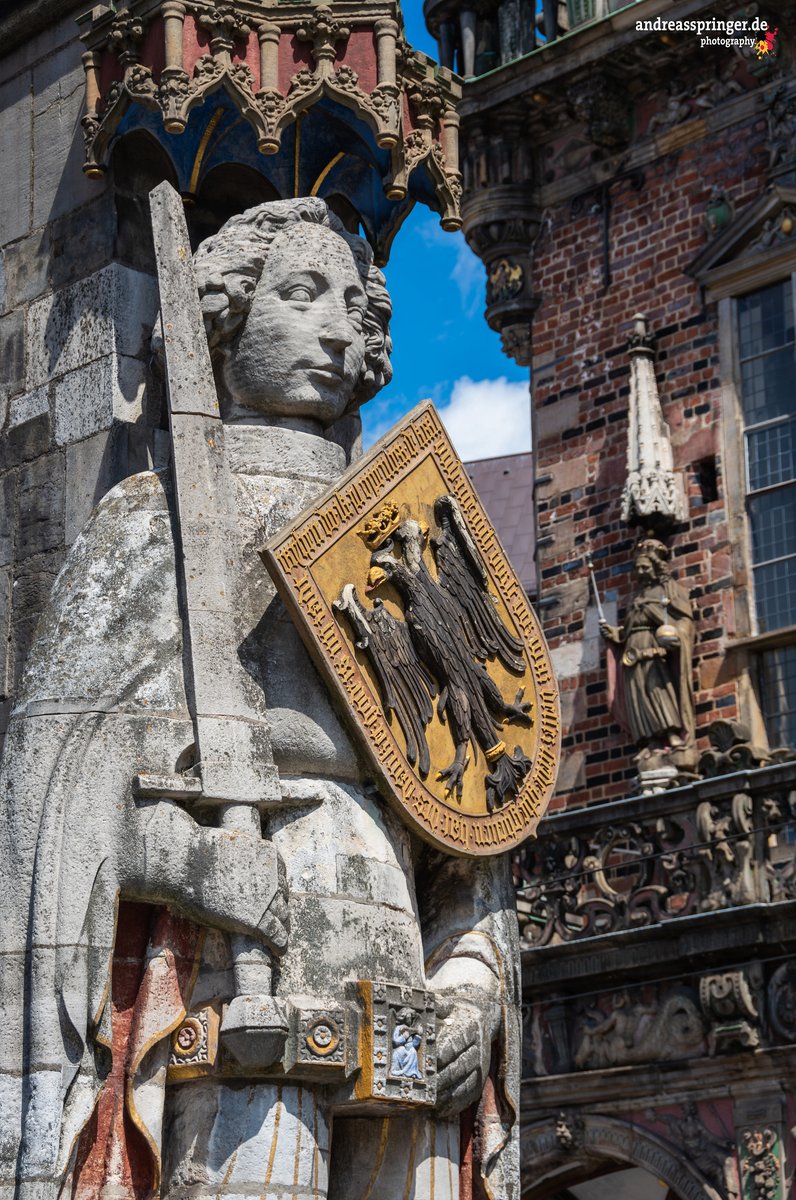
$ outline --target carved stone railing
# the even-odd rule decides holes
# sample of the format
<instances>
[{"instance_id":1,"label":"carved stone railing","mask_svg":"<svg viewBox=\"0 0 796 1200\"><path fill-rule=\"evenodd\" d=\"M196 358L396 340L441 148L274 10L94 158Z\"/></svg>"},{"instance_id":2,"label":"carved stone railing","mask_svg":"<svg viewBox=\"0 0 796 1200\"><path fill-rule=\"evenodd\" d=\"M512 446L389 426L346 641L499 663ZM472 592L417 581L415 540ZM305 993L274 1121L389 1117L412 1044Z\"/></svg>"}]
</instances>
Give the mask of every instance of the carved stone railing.
<instances>
[{"instance_id":1,"label":"carved stone railing","mask_svg":"<svg viewBox=\"0 0 796 1200\"><path fill-rule=\"evenodd\" d=\"M657 795L556 814L541 823L538 839L527 844L513 857L522 947L548 946L662 924L684 917L744 905L796 899L796 763L790 762L711 778Z\"/></svg>"},{"instance_id":2,"label":"carved stone railing","mask_svg":"<svg viewBox=\"0 0 796 1200\"><path fill-rule=\"evenodd\" d=\"M572 1073L709 1059L760 1048L789 1047L796 1042L796 904L796 876L796 763L788 762L709 778L668 792L553 815L540 824L538 839L515 853L514 864L523 952L523 1071L526 1079L558 1078Z\"/></svg>"}]
</instances>

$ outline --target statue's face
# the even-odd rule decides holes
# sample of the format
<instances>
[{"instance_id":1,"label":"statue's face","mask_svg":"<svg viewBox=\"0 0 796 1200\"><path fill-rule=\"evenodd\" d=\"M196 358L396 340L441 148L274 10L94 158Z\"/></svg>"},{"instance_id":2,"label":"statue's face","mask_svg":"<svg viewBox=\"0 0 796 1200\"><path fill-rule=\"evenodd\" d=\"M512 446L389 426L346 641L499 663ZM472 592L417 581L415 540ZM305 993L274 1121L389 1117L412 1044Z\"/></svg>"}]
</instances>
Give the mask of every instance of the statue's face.
<instances>
[{"instance_id":1,"label":"statue's face","mask_svg":"<svg viewBox=\"0 0 796 1200\"><path fill-rule=\"evenodd\" d=\"M636 557L635 565L637 576L640 582L645 585L655 581L655 571L651 559L645 554L641 554Z\"/></svg>"},{"instance_id":2,"label":"statue's face","mask_svg":"<svg viewBox=\"0 0 796 1200\"><path fill-rule=\"evenodd\" d=\"M224 370L224 379L233 400L266 416L310 418L328 426L345 412L359 379L365 352L363 323L368 300L350 247L339 235L322 226L297 221L277 237L270 247L249 314L237 343L228 354Z\"/></svg>"}]
</instances>

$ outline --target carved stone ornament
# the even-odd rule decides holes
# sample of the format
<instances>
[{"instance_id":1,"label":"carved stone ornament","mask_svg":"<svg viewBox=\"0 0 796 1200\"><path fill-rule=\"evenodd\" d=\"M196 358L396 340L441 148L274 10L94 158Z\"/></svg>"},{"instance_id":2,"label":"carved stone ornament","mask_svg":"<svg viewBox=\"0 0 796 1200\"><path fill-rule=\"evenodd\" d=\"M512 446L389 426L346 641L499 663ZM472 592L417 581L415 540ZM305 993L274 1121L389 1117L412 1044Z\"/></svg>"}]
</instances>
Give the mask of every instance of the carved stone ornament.
<instances>
[{"instance_id":1,"label":"carved stone ornament","mask_svg":"<svg viewBox=\"0 0 796 1200\"><path fill-rule=\"evenodd\" d=\"M581 1070L602 1069L656 1061L671 1061L702 1056L705 1051L705 1023L692 992L685 988L672 988L645 1000L637 993L626 989L612 994L607 1010L594 1004L583 1009L576 1019L573 1042L575 1067Z\"/></svg>"},{"instance_id":2,"label":"carved stone ornament","mask_svg":"<svg viewBox=\"0 0 796 1200\"><path fill-rule=\"evenodd\" d=\"M796 94L791 83L780 82L767 93L766 98L768 105L767 115L769 154L769 173L772 179L791 174L796 167Z\"/></svg>"},{"instance_id":3,"label":"carved stone ornament","mask_svg":"<svg viewBox=\"0 0 796 1200\"><path fill-rule=\"evenodd\" d=\"M632 110L626 90L610 77L600 74L594 74L572 86L569 103L574 117L586 125L588 137L597 146L612 150L624 149L630 139Z\"/></svg>"},{"instance_id":4,"label":"carved stone ornament","mask_svg":"<svg viewBox=\"0 0 796 1200\"><path fill-rule=\"evenodd\" d=\"M705 778L763 766L771 759L768 751L763 748L754 746L751 741L751 732L746 724L719 719L710 723L706 731L712 749L701 754L699 765L700 774Z\"/></svg>"},{"instance_id":5,"label":"carved stone ornament","mask_svg":"<svg viewBox=\"0 0 796 1200\"><path fill-rule=\"evenodd\" d=\"M774 972L769 982L767 992L769 1017L772 1029L779 1041L796 1042L796 963L791 961L782 964Z\"/></svg>"},{"instance_id":6,"label":"carved stone ornament","mask_svg":"<svg viewBox=\"0 0 796 1200\"><path fill-rule=\"evenodd\" d=\"M173 1081L200 1077L212 1073L218 1060L220 1016L215 1007L208 1005L188 1012L172 1035L168 1069L169 1079Z\"/></svg>"},{"instance_id":7,"label":"carved stone ornament","mask_svg":"<svg viewBox=\"0 0 796 1200\"><path fill-rule=\"evenodd\" d=\"M167 133L183 134L191 113L221 88L255 132L260 153L277 154L285 129L324 98L342 105L368 126L378 146L391 152L384 188L390 200L404 200L412 172L425 163L437 195L444 229L459 229L461 188L458 155L458 117L454 107L461 91L457 78L422 54L410 50L400 39L400 14L395 0L367 6L265 3L243 0L214 4L193 0L167 0L155 11L147 0L132 0L126 12L116 17L104 7L94 9L82 38L85 43L86 106L83 127L86 149L85 171L91 178L103 175L114 136L131 104L160 112ZM286 76L284 63L306 61L309 49L309 63ZM373 62L363 62L360 49L365 44ZM346 61L350 42L358 45L351 62ZM376 81L363 85L364 65Z\"/></svg>"},{"instance_id":8,"label":"carved stone ornament","mask_svg":"<svg viewBox=\"0 0 796 1200\"><path fill-rule=\"evenodd\" d=\"M742 1193L744 1200L784 1200L785 1195L784 1166L784 1154L780 1135L775 1127L760 1125L740 1131L738 1142L739 1156L741 1169Z\"/></svg>"},{"instance_id":9,"label":"carved stone ornament","mask_svg":"<svg viewBox=\"0 0 796 1200\"><path fill-rule=\"evenodd\" d=\"M361 1071L355 1086L356 1098L433 1104L436 1097L436 1019L433 996L423 990L378 981L358 984L359 999L365 1015L360 1038Z\"/></svg>"},{"instance_id":10,"label":"carved stone ornament","mask_svg":"<svg viewBox=\"0 0 796 1200\"><path fill-rule=\"evenodd\" d=\"M737 1173L735 1168L732 1142L719 1138L709 1130L701 1120L697 1104L690 1100L682 1105L682 1114L663 1114L659 1119L669 1127L672 1141L682 1150L689 1161L696 1164L721 1195L725 1195L734 1200L738 1198Z\"/></svg>"},{"instance_id":11,"label":"carved stone ornament","mask_svg":"<svg viewBox=\"0 0 796 1200\"><path fill-rule=\"evenodd\" d=\"M262 557L312 654L345 708L389 798L414 830L437 847L462 855L490 855L517 845L535 829L554 789L559 757L560 725L558 694L550 658L536 618L432 406L425 403L306 513L269 544Z\"/></svg>"},{"instance_id":12,"label":"carved stone ornament","mask_svg":"<svg viewBox=\"0 0 796 1200\"><path fill-rule=\"evenodd\" d=\"M666 525L684 521L688 517L681 480L674 470L669 428L663 417L654 369L652 341L648 332L646 320L641 314L636 314L629 346L630 360L630 387L628 429L627 474L621 501L621 519L630 525L641 524L653 526Z\"/></svg>"},{"instance_id":13,"label":"carved stone ornament","mask_svg":"<svg viewBox=\"0 0 796 1200\"><path fill-rule=\"evenodd\" d=\"M576 1111L561 1110L558 1114L555 1121L555 1132L556 1140L563 1154L570 1155L577 1153L581 1144L584 1126L583 1117Z\"/></svg>"},{"instance_id":14,"label":"carved stone ornament","mask_svg":"<svg viewBox=\"0 0 796 1200\"><path fill-rule=\"evenodd\" d=\"M759 969L750 968L702 976L699 985L700 1000L704 1014L711 1024L710 1035L711 1054L741 1049L753 1049L760 1045L759 1011L757 995L759 988Z\"/></svg>"}]
</instances>

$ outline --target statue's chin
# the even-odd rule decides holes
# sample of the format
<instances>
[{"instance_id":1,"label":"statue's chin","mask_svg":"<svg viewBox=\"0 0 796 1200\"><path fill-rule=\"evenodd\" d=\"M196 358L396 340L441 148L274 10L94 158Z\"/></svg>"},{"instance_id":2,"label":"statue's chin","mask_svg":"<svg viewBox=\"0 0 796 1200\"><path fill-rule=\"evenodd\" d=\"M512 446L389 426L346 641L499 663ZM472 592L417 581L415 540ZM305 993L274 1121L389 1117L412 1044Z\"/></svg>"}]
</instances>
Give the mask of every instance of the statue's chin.
<instances>
[{"instance_id":1,"label":"statue's chin","mask_svg":"<svg viewBox=\"0 0 796 1200\"><path fill-rule=\"evenodd\" d=\"M256 416L288 422L292 420L315 422L325 427L334 423L344 414L350 402L352 389L340 380L327 382L319 380L304 380L300 387L292 386L276 395L259 393L237 394L231 396L232 406L239 414L243 409Z\"/></svg>"}]
</instances>

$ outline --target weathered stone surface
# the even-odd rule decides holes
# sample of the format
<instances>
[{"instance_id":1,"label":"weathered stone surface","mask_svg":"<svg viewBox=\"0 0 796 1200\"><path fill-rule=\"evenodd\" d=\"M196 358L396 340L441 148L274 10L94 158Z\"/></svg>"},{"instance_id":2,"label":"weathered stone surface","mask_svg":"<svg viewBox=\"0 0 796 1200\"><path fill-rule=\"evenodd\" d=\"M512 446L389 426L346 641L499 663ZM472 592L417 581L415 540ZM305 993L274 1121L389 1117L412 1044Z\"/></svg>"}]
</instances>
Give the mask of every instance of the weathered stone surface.
<instances>
[{"instance_id":1,"label":"weathered stone surface","mask_svg":"<svg viewBox=\"0 0 796 1200\"><path fill-rule=\"evenodd\" d=\"M131 422L139 420L142 413L145 367L138 359L112 354L97 360L64 375L54 383L54 433L56 444L63 445L78 441L100 430L109 428L114 419Z\"/></svg>"},{"instance_id":2,"label":"weathered stone surface","mask_svg":"<svg viewBox=\"0 0 796 1200\"><path fill-rule=\"evenodd\" d=\"M3 241L10 242L25 235L30 228L30 207L31 203L30 180L30 169L32 105L30 91L31 82L29 74L23 73L0 88L0 161L4 165L0 177L0 211L3 215Z\"/></svg>"},{"instance_id":3,"label":"weathered stone surface","mask_svg":"<svg viewBox=\"0 0 796 1200\"><path fill-rule=\"evenodd\" d=\"M11 624L11 637L13 649L13 660L8 688L12 695L17 692L28 653L38 621L45 606L62 561L64 555L58 551L24 561L15 570L13 582L13 602Z\"/></svg>"},{"instance_id":4,"label":"weathered stone surface","mask_svg":"<svg viewBox=\"0 0 796 1200\"><path fill-rule=\"evenodd\" d=\"M13 545L14 517L16 501L16 472L8 471L0 476L0 566L10 565L13 560Z\"/></svg>"},{"instance_id":5,"label":"weathered stone surface","mask_svg":"<svg viewBox=\"0 0 796 1200\"><path fill-rule=\"evenodd\" d=\"M116 422L108 429L67 447L66 456L65 543L70 546L85 525L92 511L106 493L126 476L147 466L147 462L130 461L128 446L128 426Z\"/></svg>"},{"instance_id":6,"label":"weathered stone surface","mask_svg":"<svg viewBox=\"0 0 796 1200\"><path fill-rule=\"evenodd\" d=\"M37 459L20 471L19 511L19 524L15 558L20 562L46 551L55 550L63 545L64 521L65 462L63 453L55 452Z\"/></svg>"},{"instance_id":7,"label":"weathered stone surface","mask_svg":"<svg viewBox=\"0 0 796 1200\"><path fill-rule=\"evenodd\" d=\"M28 461L46 452L51 442L50 413L43 413L7 430L0 440L0 472L10 467Z\"/></svg>"},{"instance_id":8,"label":"weathered stone surface","mask_svg":"<svg viewBox=\"0 0 796 1200\"><path fill-rule=\"evenodd\" d=\"M57 1142L87 1125L100 1085L98 1035L112 1033L106 985L118 894L177 909L193 922L233 933L223 962L209 938L197 993L234 1001L255 968L281 958L265 1000L289 1011L342 1009L354 980L385 979L414 993L428 987L439 1009L436 1040L438 1104L397 1116L378 1166L380 1187L389 1188L404 1172L417 1195L425 1195L435 1174L440 1200L454 1200L458 1168L458 1118L482 1093L493 1055L517 1111L519 1026L516 990L516 925L507 863L435 858L420 887L415 878L410 834L364 779L354 744L279 604L256 551L266 537L297 515L337 477L346 455L324 432L389 379L386 293L363 242L342 237L321 200L265 205L254 217L273 236L246 292L234 282L257 261L250 215L230 223L197 260L200 303L218 363L215 381L226 423L209 441L215 394L185 386L196 377L195 339L167 358L177 414L188 418L186 476L148 471L127 478L105 495L82 532L74 536L85 511L124 463L123 435L97 424L113 419L119 364L138 372L155 309L151 279L115 265L30 306L31 392L52 377L57 441L67 447L20 469L20 549L12 625L18 669L64 541L74 539L40 624L8 733L0 785L0 847L12 865L0 902L0 951L31 951L31 994L7 1016L10 1028L24 1027L31 1060L43 1069L28 1076L37 1100L27 1107L22 1177L51 1179L50 1200L66 1164L56 1164ZM329 1195L375 1178L382 1124L378 1119L335 1135L346 1147L336 1166L327 1134L329 1092L318 1076L284 1078L278 1100L271 1080L230 1081L220 1074L181 1091L161 1122L164 1076L149 1079L138 1116L165 1153L163 1193L263 1189L263 1150L280 1112L272 1180L322 1200L329 1160ZM248 829L230 827L244 800L228 795L217 826L201 824L170 800L134 796L132 778L143 771L169 777L190 763L199 714L227 736L210 754L261 758L271 733L279 789ZM506 1147L482 1165L493 1193L518 1197L517 1123L507 1109L499 1134ZM178 594L176 541L181 521L194 612L189 614L207 655L195 658L204 675L186 688L184 644L185 597ZM151 1033L152 1062L164 1062L173 1025L158 994L140 991L140 1018ZM14 1172L16 1089L0 1113L5 1173ZM406 1166L406 1120L417 1123L418 1161ZM133 423L127 427L127 467L136 451ZM342 1069L338 1081L354 1108L358 1102ZM231 638L216 617L225 611L235 617ZM233 737L244 714L251 737ZM214 470L231 475L227 498ZM415 1017L394 1013L409 1031ZM71 1087L71 1062L83 1062ZM228 459L218 461L230 430ZM235 290L235 321L226 321Z\"/></svg>"},{"instance_id":9,"label":"weathered stone surface","mask_svg":"<svg viewBox=\"0 0 796 1200\"><path fill-rule=\"evenodd\" d=\"M9 567L2 567L0 571L0 697L4 698L9 693L10 687L11 663L11 643L10 638L11 616L11 588L12 584L11 571ZM5 1031L7 1027L5 1021L2 1027ZM0 995L2 995L2 983L0 983ZM0 1007L0 1020L2 1020L2 1011ZM20 994L18 989L16 995Z\"/></svg>"},{"instance_id":10,"label":"weathered stone surface","mask_svg":"<svg viewBox=\"0 0 796 1200\"><path fill-rule=\"evenodd\" d=\"M14 395L24 390L25 384L24 317L24 312L20 309L0 318L0 379L7 395Z\"/></svg>"},{"instance_id":11,"label":"weathered stone surface","mask_svg":"<svg viewBox=\"0 0 796 1200\"><path fill-rule=\"evenodd\" d=\"M135 356L146 352L157 306L154 280L149 276L118 264L112 264L84 280L31 304L28 317L27 341L28 349L28 385L32 388L53 377L63 375L113 353Z\"/></svg>"},{"instance_id":12,"label":"weathered stone surface","mask_svg":"<svg viewBox=\"0 0 796 1200\"><path fill-rule=\"evenodd\" d=\"M96 188L82 171L83 140L79 122L84 102L84 76L80 61L80 43L75 40L34 69L33 154L33 202L32 223L35 228L90 200L96 193ZM41 79L42 86L37 86L36 79Z\"/></svg>"},{"instance_id":13,"label":"weathered stone surface","mask_svg":"<svg viewBox=\"0 0 796 1200\"><path fill-rule=\"evenodd\" d=\"M37 231L7 247L3 254L8 308L12 308L25 303L43 294L47 290L48 272L50 257L50 243L49 232L46 228Z\"/></svg>"},{"instance_id":14,"label":"weathered stone surface","mask_svg":"<svg viewBox=\"0 0 796 1200\"><path fill-rule=\"evenodd\" d=\"M112 257L119 258L114 253L114 242L116 225L112 194L109 188L104 188L99 195L80 207L54 220L48 229L50 247L49 282L54 289L59 289L97 271L108 264Z\"/></svg>"},{"instance_id":15,"label":"weathered stone surface","mask_svg":"<svg viewBox=\"0 0 796 1200\"><path fill-rule=\"evenodd\" d=\"M12 397L10 401L7 428L9 430L49 413L49 391L47 386L41 386L33 391Z\"/></svg>"}]
</instances>

